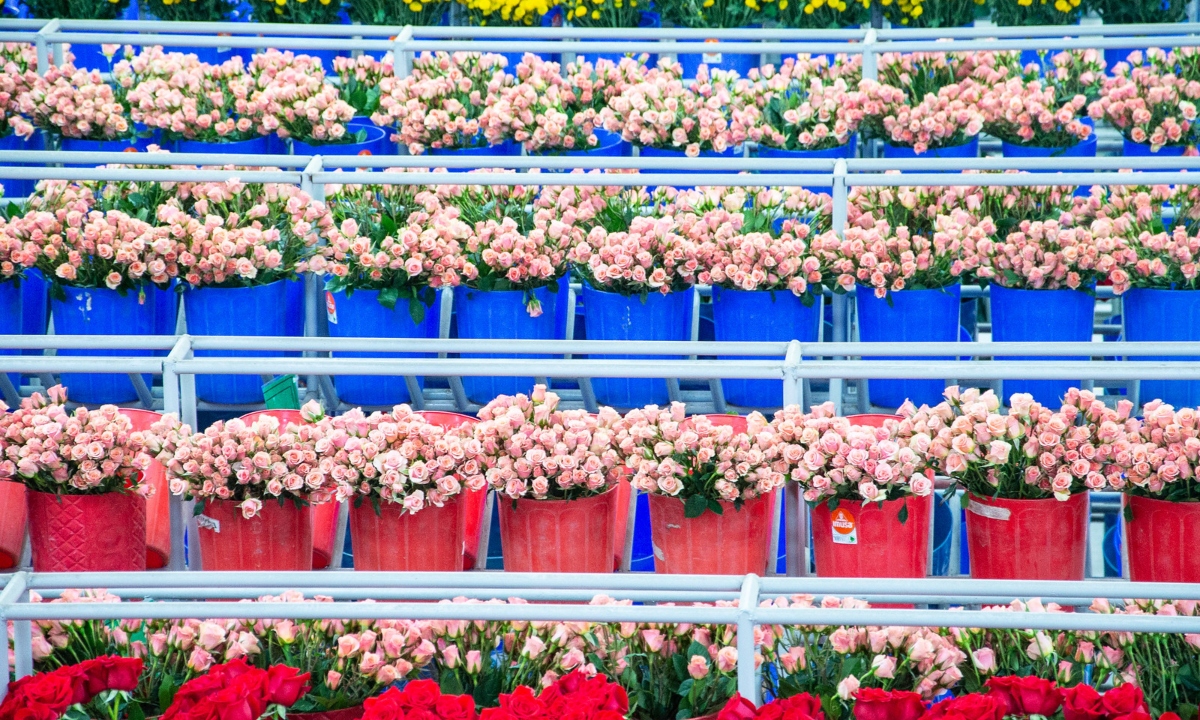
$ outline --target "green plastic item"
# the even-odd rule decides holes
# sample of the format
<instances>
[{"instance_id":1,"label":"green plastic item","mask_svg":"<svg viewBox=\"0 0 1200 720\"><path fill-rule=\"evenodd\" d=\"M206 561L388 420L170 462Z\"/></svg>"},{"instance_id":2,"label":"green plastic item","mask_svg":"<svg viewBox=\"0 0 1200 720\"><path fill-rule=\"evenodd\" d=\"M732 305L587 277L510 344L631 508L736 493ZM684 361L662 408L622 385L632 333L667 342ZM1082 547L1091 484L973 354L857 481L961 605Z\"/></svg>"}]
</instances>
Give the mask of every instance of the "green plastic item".
<instances>
[{"instance_id":1,"label":"green plastic item","mask_svg":"<svg viewBox=\"0 0 1200 720\"><path fill-rule=\"evenodd\" d=\"M298 391L296 375L285 375L276 378L262 386L266 409L292 409L297 410L301 408Z\"/></svg>"}]
</instances>

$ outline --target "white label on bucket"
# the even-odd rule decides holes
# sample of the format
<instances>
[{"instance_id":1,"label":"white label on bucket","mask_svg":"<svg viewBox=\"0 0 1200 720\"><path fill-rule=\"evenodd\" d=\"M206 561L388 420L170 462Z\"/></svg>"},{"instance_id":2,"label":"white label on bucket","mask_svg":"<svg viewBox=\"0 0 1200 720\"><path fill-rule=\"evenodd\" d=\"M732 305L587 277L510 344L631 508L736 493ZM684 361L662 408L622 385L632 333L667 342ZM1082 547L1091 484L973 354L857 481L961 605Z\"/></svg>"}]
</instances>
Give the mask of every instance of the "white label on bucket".
<instances>
[{"instance_id":1,"label":"white label on bucket","mask_svg":"<svg viewBox=\"0 0 1200 720\"><path fill-rule=\"evenodd\" d=\"M334 295L327 290L325 299L328 322L335 325L338 324L337 314L337 310Z\"/></svg>"},{"instance_id":2,"label":"white label on bucket","mask_svg":"<svg viewBox=\"0 0 1200 720\"><path fill-rule=\"evenodd\" d=\"M661 560L665 560L664 554L658 546L652 542L653 553L656 559Z\"/></svg>"},{"instance_id":3,"label":"white label on bucket","mask_svg":"<svg viewBox=\"0 0 1200 720\"><path fill-rule=\"evenodd\" d=\"M967 509L973 513L986 518L1003 521L1009 521L1012 512L1009 509L986 505L977 500L973 499L968 504Z\"/></svg>"},{"instance_id":4,"label":"white label on bucket","mask_svg":"<svg viewBox=\"0 0 1200 720\"><path fill-rule=\"evenodd\" d=\"M706 52L702 54L702 62L705 64L713 65L722 63L722 53L718 52ZM704 43L717 43L718 39L706 39Z\"/></svg>"},{"instance_id":5,"label":"white label on bucket","mask_svg":"<svg viewBox=\"0 0 1200 720\"><path fill-rule=\"evenodd\" d=\"M198 527L212 530L213 532L220 533L220 522L217 520L202 514L195 517Z\"/></svg>"},{"instance_id":6,"label":"white label on bucket","mask_svg":"<svg viewBox=\"0 0 1200 720\"><path fill-rule=\"evenodd\" d=\"M835 544L857 545L857 529L856 520L853 514L844 508L839 507L832 512L831 517L832 539Z\"/></svg>"}]
</instances>

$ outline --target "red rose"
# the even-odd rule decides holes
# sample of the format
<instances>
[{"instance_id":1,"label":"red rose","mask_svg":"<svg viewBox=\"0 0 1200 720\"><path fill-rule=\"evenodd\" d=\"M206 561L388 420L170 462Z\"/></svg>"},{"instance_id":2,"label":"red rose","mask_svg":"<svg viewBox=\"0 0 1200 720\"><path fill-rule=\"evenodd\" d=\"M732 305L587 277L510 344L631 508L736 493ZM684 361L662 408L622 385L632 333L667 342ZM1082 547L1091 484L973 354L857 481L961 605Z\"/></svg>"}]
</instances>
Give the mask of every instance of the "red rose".
<instances>
[{"instance_id":1,"label":"red rose","mask_svg":"<svg viewBox=\"0 0 1200 720\"><path fill-rule=\"evenodd\" d=\"M858 720L917 720L925 714L925 706L919 694L908 691L886 691L873 688L863 688L858 690L855 696L854 717Z\"/></svg>"},{"instance_id":2,"label":"red rose","mask_svg":"<svg viewBox=\"0 0 1200 720\"><path fill-rule=\"evenodd\" d=\"M381 695L367 699L364 703L364 714L360 720L398 720L403 717L402 695L401 691L393 687Z\"/></svg>"},{"instance_id":3,"label":"red rose","mask_svg":"<svg viewBox=\"0 0 1200 720\"><path fill-rule=\"evenodd\" d=\"M970 694L964 696L933 704L922 720L1002 720L1007 712L1007 704L994 694Z\"/></svg>"},{"instance_id":4,"label":"red rose","mask_svg":"<svg viewBox=\"0 0 1200 720\"><path fill-rule=\"evenodd\" d=\"M268 702L290 707L306 694L310 688L308 684L310 673L301 674L297 669L284 665L274 665L267 670L266 694Z\"/></svg>"},{"instance_id":5,"label":"red rose","mask_svg":"<svg viewBox=\"0 0 1200 720\"><path fill-rule=\"evenodd\" d=\"M72 705L86 700L86 688L82 674L63 671L75 669L68 667L38 676L37 680L23 687L23 694L29 704L43 706L53 710L57 713L61 713Z\"/></svg>"},{"instance_id":6,"label":"red rose","mask_svg":"<svg viewBox=\"0 0 1200 720\"><path fill-rule=\"evenodd\" d=\"M525 686L518 686L512 694L500 695L500 706L507 710L519 720L533 720L542 718L545 714L545 708L542 702L534 696L532 690Z\"/></svg>"},{"instance_id":7,"label":"red rose","mask_svg":"<svg viewBox=\"0 0 1200 720\"><path fill-rule=\"evenodd\" d=\"M778 702L774 701L765 705L758 709L758 713L757 720L783 720L784 714L782 705Z\"/></svg>"},{"instance_id":8,"label":"red rose","mask_svg":"<svg viewBox=\"0 0 1200 720\"><path fill-rule=\"evenodd\" d=\"M504 708L485 708L481 714L479 720L517 720L516 716Z\"/></svg>"},{"instance_id":9,"label":"red rose","mask_svg":"<svg viewBox=\"0 0 1200 720\"><path fill-rule=\"evenodd\" d=\"M405 709L414 708L432 709L441 693L440 688L434 680L414 680L405 685L402 695L402 703Z\"/></svg>"},{"instance_id":10,"label":"red rose","mask_svg":"<svg viewBox=\"0 0 1200 720\"><path fill-rule=\"evenodd\" d=\"M1063 690L1063 708L1064 720L1103 720L1107 715L1100 693L1090 685L1082 684Z\"/></svg>"},{"instance_id":11,"label":"red rose","mask_svg":"<svg viewBox=\"0 0 1200 720\"><path fill-rule=\"evenodd\" d=\"M246 689L242 687L231 686L209 696L202 704L205 710L211 708L221 720L256 720L261 716L262 712L255 712L256 708L252 707L251 701ZM196 714L195 708L188 716L194 718Z\"/></svg>"},{"instance_id":12,"label":"red rose","mask_svg":"<svg viewBox=\"0 0 1200 720\"><path fill-rule=\"evenodd\" d=\"M794 696L773 702L772 704L778 704L783 711L783 720L824 720L820 699L807 693L801 693Z\"/></svg>"},{"instance_id":13,"label":"red rose","mask_svg":"<svg viewBox=\"0 0 1200 720\"><path fill-rule=\"evenodd\" d=\"M473 720L475 716L475 707L473 698L468 695L441 695L436 702L434 710L436 715L443 720Z\"/></svg>"},{"instance_id":14,"label":"red rose","mask_svg":"<svg viewBox=\"0 0 1200 720\"><path fill-rule=\"evenodd\" d=\"M1181 720L1179 715L1173 712L1165 712L1159 716L1158 720Z\"/></svg>"},{"instance_id":15,"label":"red rose","mask_svg":"<svg viewBox=\"0 0 1200 720\"><path fill-rule=\"evenodd\" d=\"M118 690L131 692L136 689L143 667L143 660L139 658L124 658L116 656L103 656L80 664L84 671L88 695L93 697L107 690Z\"/></svg>"},{"instance_id":16,"label":"red rose","mask_svg":"<svg viewBox=\"0 0 1200 720\"><path fill-rule=\"evenodd\" d=\"M30 703L16 709L11 716L14 720L58 720L60 712L44 705Z\"/></svg>"},{"instance_id":17,"label":"red rose","mask_svg":"<svg viewBox=\"0 0 1200 720\"><path fill-rule=\"evenodd\" d=\"M1144 696L1140 688L1130 683L1125 683L1109 690L1102 696L1103 708L1109 716L1121 716L1137 711L1147 712L1148 710L1144 700Z\"/></svg>"},{"instance_id":18,"label":"red rose","mask_svg":"<svg viewBox=\"0 0 1200 720\"><path fill-rule=\"evenodd\" d=\"M758 715L758 709L753 703L739 694L735 694L724 706L719 712L717 716L717 720L754 720Z\"/></svg>"},{"instance_id":19,"label":"red rose","mask_svg":"<svg viewBox=\"0 0 1200 720\"><path fill-rule=\"evenodd\" d=\"M1020 710L1019 714L1050 716L1055 714L1062 705L1062 697L1061 690L1051 681L1031 676L1022 678L1012 687L1012 697L1017 700Z\"/></svg>"},{"instance_id":20,"label":"red rose","mask_svg":"<svg viewBox=\"0 0 1200 720\"><path fill-rule=\"evenodd\" d=\"M404 716L405 720L438 720L437 716L432 710L424 708L411 708L406 711Z\"/></svg>"},{"instance_id":21,"label":"red rose","mask_svg":"<svg viewBox=\"0 0 1200 720\"><path fill-rule=\"evenodd\" d=\"M1109 716L1109 720L1153 720L1152 716L1147 711L1136 710L1124 715L1115 715Z\"/></svg>"}]
</instances>

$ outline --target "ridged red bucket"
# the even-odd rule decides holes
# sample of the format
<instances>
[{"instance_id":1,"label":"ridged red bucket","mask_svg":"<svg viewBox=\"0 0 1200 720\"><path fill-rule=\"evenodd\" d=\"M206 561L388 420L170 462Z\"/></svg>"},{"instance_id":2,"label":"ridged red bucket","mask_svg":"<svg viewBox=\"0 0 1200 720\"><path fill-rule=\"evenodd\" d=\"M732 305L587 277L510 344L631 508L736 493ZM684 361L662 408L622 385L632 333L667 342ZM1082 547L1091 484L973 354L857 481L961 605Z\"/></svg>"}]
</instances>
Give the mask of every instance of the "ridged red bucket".
<instances>
[{"instance_id":1,"label":"ridged red bucket","mask_svg":"<svg viewBox=\"0 0 1200 720\"><path fill-rule=\"evenodd\" d=\"M687 427L693 418L702 416L708 418L711 424L718 427L727 426L733 428L735 433L742 433L746 432L748 425L746 416L713 413L715 414L707 414L691 416L683 421L680 425Z\"/></svg>"},{"instance_id":2,"label":"ridged red bucket","mask_svg":"<svg viewBox=\"0 0 1200 720\"><path fill-rule=\"evenodd\" d=\"M286 717L292 720L357 720L363 716L364 712L364 707L360 707L318 712L294 713L288 712Z\"/></svg>"},{"instance_id":3,"label":"ridged red bucket","mask_svg":"<svg viewBox=\"0 0 1200 720\"><path fill-rule=\"evenodd\" d=\"M169 565L171 546L170 510L170 496L165 467L155 460L146 471L143 481L154 488L154 493L146 500L146 569L160 569ZM119 413L129 418L135 431L148 431L153 424L161 419L161 414L149 410L129 408L120 408Z\"/></svg>"},{"instance_id":4,"label":"ridged red bucket","mask_svg":"<svg viewBox=\"0 0 1200 720\"><path fill-rule=\"evenodd\" d=\"M629 508L634 496L631 484L625 479L621 479L617 486L617 504L615 516L614 535L614 571L619 571L624 555L625 542L628 530Z\"/></svg>"},{"instance_id":5,"label":"ridged red bucket","mask_svg":"<svg viewBox=\"0 0 1200 720\"><path fill-rule=\"evenodd\" d=\"M324 569L330 566L334 547L339 506L335 502L312 505L313 556L311 569ZM282 426L288 424L301 424L305 422L299 410L289 409L270 409L244 414L240 419L251 425L257 418L266 416L276 418Z\"/></svg>"},{"instance_id":6,"label":"ridged red bucket","mask_svg":"<svg viewBox=\"0 0 1200 720\"><path fill-rule=\"evenodd\" d=\"M402 505L382 501L378 515L371 502L365 499L360 503L351 502L350 523L354 546L354 568L360 571L428 571L447 572L464 570L465 528L468 523L467 512L482 512L482 505L459 494L440 507L427 507L414 514L402 513ZM477 516L474 521L476 526L480 523Z\"/></svg>"},{"instance_id":7,"label":"ridged red bucket","mask_svg":"<svg viewBox=\"0 0 1200 720\"><path fill-rule=\"evenodd\" d=\"M486 490L469 494L465 497L468 503L466 515L467 523L464 529L464 543L465 551L463 566L464 570L474 568L477 558L482 525L484 521L483 514L486 502L487 494ZM421 411L416 413L425 418L429 423L449 429L476 424L479 419L463 414L444 411ZM491 522L489 517L486 521Z\"/></svg>"},{"instance_id":8,"label":"ridged red bucket","mask_svg":"<svg viewBox=\"0 0 1200 720\"><path fill-rule=\"evenodd\" d=\"M768 548L772 522L771 511L773 504L769 495L745 502L740 511L734 509L733 503L722 502L723 515L707 512L696 518L684 518L684 501L678 498L650 493L649 504L656 572L667 574L723 574L728 575L763 574L767 568Z\"/></svg>"},{"instance_id":9,"label":"ridged red bucket","mask_svg":"<svg viewBox=\"0 0 1200 720\"><path fill-rule=\"evenodd\" d=\"M846 419L850 421L852 425L856 426L879 427L883 427L885 422L889 420L899 421L903 419L900 415L883 414L869 413L867 414L859 414L846 416Z\"/></svg>"},{"instance_id":10,"label":"ridged red bucket","mask_svg":"<svg viewBox=\"0 0 1200 720\"><path fill-rule=\"evenodd\" d=\"M60 495L31 491L26 493L28 510L33 569L37 572L87 572L138 571L146 569L146 501L138 494L109 493L97 495Z\"/></svg>"},{"instance_id":11,"label":"ridged red bucket","mask_svg":"<svg viewBox=\"0 0 1200 720\"><path fill-rule=\"evenodd\" d=\"M1126 523L1129 548L1128 557L1130 577L1134 582L1200 582L1200 552L1194 551L1200 538L1200 502L1174 502L1137 496L1125 496L1125 502L1132 516Z\"/></svg>"},{"instance_id":12,"label":"ridged red bucket","mask_svg":"<svg viewBox=\"0 0 1200 720\"><path fill-rule=\"evenodd\" d=\"M211 500L206 502L203 512L205 519L198 529L203 570L213 571L307 571L312 569L312 518L310 505L298 506L289 499L281 503L274 499L264 500L258 516L248 520L243 517L237 503L233 501Z\"/></svg>"},{"instance_id":13,"label":"ridged red bucket","mask_svg":"<svg viewBox=\"0 0 1200 720\"><path fill-rule=\"evenodd\" d=\"M855 577L924 578L927 573L929 558L929 537L932 500L932 495L923 498L911 497L863 506L860 502L842 501L834 511L824 502L811 510L814 548L817 575L821 577ZM898 515L903 506L909 508L905 523L900 522ZM839 522L834 524L835 515Z\"/></svg>"},{"instance_id":14,"label":"ridged red bucket","mask_svg":"<svg viewBox=\"0 0 1200 720\"><path fill-rule=\"evenodd\" d=\"M1088 492L1074 494L1067 502L1055 499L1027 500L1013 500L969 497L966 518L971 578L995 579L1062 580L1083 580L1085 573L1089 503Z\"/></svg>"},{"instance_id":15,"label":"ridged red bucket","mask_svg":"<svg viewBox=\"0 0 1200 720\"><path fill-rule=\"evenodd\" d=\"M505 572L550 572L609 573L613 571L613 554L619 491L615 486L602 494L575 500L545 500L519 499L514 502L501 494L497 495Z\"/></svg>"},{"instance_id":16,"label":"ridged red bucket","mask_svg":"<svg viewBox=\"0 0 1200 720\"><path fill-rule=\"evenodd\" d=\"M25 485L20 483L0 481L0 570L15 568L20 562L24 547L28 517Z\"/></svg>"}]
</instances>

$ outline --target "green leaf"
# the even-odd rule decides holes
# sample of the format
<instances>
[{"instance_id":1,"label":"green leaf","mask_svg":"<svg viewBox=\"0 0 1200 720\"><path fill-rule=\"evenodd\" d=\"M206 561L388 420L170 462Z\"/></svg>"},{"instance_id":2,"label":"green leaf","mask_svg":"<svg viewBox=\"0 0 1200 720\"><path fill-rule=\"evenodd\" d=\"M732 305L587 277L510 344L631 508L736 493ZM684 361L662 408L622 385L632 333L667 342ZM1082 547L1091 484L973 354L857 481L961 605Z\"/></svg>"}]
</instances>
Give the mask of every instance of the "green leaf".
<instances>
[{"instance_id":1,"label":"green leaf","mask_svg":"<svg viewBox=\"0 0 1200 720\"><path fill-rule=\"evenodd\" d=\"M677 692L681 695L688 695L691 691L694 686L695 681L690 677L682 683Z\"/></svg>"},{"instance_id":2,"label":"green leaf","mask_svg":"<svg viewBox=\"0 0 1200 720\"><path fill-rule=\"evenodd\" d=\"M408 307L410 315L415 325L421 325L424 321L426 313L426 306L416 296L409 299Z\"/></svg>"},{"instance_id":3,"label":"green leaf","mask_svg":"<svg viewBox=\"0 0 1200 720\"><path fill-rule=\"evenodd\" d=\"M452 695L461 695L464 691L461 682L455 672L448 672L443 675L440 682L440 687L443 694Z\"/></svg>"},{"instance_id":4,"label":"green leaf","mask_svg":"<svg viewBox=\"0 0 1200 720\"><path fill-rule=\"evenodd\" d=\"M833 498L829 499L827 504L831 512L836 510L840 504L840 500L834 496Z\"/></svg>"},{"instance_id":5,"label":"green leaf","mask_svg":"<svg viewBox=\"0 0 1200 720\"><path fill-rule=\"evenodd\" d=\"M1124 519L1127 524L1133 521L1133 515L1131 505L1125 502L1122 513ZM964 499L964 508L965 506L965 497Z\"/></svg>"},{"instance_id":6,"label":"green leaf","mask_svg":"<svg viewBox=\"0 0 1200 720\"><path fill-rule=\"evenodd\" d=\"M709 498L711 499L707 499L707 506L710 511L719 516L723 515L723 508L719 501ZM740 507L737 508L740 510Z\"/></svg>"},{"instance_id":7,"label":"green leaf","mask_svg":"<svg viewBox=\"0 0 1200 720\"><path fill-rule=\"evenodd\" d=\"M400 296L400 290L392 286L381 290L378 297L378 302L383 306L393 311Z\"/></svg>"},{"instance_id":8,"label":"green leaf","mask_svg":"<svg viewBox=\"0 0 1200 720\"><path fill-rule=\"evenodd\" d=\"M163 679L163 683L159 686L158 697L159 710L164 711L170 707L176 693L176 688L173 682L173 678L168 676Z\"/></svg>"},{"instance_id":9,"label":"green leaf","mask_svg":"<svg viewBox=\"0 0 1200 720\"><path fill-rule=\"evenodd\" d=\"M906 503L901 506L901 507L897 515L898 520L902 525L905 524L909 516L909 511Z\"/></svg>"},{"instance_id":10,"label":"green leaf","mask_svg":"<svg viewBox=\"0 0 1200 720\"><path fill-rule=\"evenodd\" d=\"M193 516L198 516L202 514L205 508L205 501L201 500L195 503L193 510Z\"/></svg>"},{"instance_id":11,"label":"green leaf","mask_svg":"<svg viewBox=\"0 0 1200 720\"><path fill-rule=\"evenodd\" d=\"M135 701L130 703L126 708L126 720L145 720L146 717L145 712L139 703Z\"/></svg>"},{"instance_id":12,"label":"green leaf","mask_svg":"<svg viewBox=\"0 0 1200 720\"><path fill-rule=\"evenodd\" d=\"M685 503L685 518L695 518L701 516L709 506L706 498L702 495L697 494L688 497Z\"/></svg>"}]
</instances>

